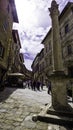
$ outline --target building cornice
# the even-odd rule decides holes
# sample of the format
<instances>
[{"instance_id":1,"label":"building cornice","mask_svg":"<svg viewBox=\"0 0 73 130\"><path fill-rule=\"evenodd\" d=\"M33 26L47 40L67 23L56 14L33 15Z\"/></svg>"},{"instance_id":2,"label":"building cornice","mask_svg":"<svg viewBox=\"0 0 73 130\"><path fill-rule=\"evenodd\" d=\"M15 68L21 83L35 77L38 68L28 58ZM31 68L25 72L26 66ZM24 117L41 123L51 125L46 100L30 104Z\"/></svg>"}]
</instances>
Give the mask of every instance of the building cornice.
<instances>
[{"instance_id":1,"label":"building cornice","mask_svg":"<svg viewBox=\"0 0 73 130\"><path fill-rule=\"evenodd\" d=\"M59 16L59 21L65 13L72 4L73 6L73 2L68 2L64 8Z\"/></svg>"}]
</instances>

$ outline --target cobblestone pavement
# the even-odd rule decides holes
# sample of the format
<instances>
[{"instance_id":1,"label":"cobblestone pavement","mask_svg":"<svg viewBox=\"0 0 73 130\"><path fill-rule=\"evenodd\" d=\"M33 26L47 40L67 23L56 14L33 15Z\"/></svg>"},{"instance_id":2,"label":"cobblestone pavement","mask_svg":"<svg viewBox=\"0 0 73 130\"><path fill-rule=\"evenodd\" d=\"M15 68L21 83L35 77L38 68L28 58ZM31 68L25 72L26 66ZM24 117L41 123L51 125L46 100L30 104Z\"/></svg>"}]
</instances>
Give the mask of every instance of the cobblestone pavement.
<instances>
[{"instance_id":1,"label":"cobblestone pavement","mask_svg":"<svg viewBox=\"0 0 73 130\"><path fill-rule=\"evenodd\" d=\"M6 88L3 92L0 92L0 130L70 130L70 129L58 126L59 125L53 125L46 123L45 123L38 121L36 122L32 121L32 117L34 114L38 114L45 105L46 104L51 102L51 96L47 94L47 88L43 88L45 89L42 91L32 91L32 90L27 88L25 89Z\"/></svg>"}]
</instances>

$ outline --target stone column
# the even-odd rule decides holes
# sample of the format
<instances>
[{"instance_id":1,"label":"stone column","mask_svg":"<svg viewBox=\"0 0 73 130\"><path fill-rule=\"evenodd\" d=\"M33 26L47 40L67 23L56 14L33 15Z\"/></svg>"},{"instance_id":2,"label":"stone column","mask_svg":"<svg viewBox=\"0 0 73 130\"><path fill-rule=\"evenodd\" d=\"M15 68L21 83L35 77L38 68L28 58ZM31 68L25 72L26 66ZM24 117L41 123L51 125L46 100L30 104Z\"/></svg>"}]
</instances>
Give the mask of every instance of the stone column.
<instances>
[{"instance_id":1,"label":"stone column","mask_svg":"<svg viewBox=\"0 0 73 130\"><path fill-rule=\"evenodd\" d=\"M55 0L53 0L51 4L51 8L49 9L51 18L52 20L52 33L53 43L52 47L53 53L53 75L51 75L52 81L52 104L53 108L58 109L59 109L59 110L63 108L63 109L67 108L67 104L66 89L66 85L64 81L65 75L64 77L63 66L62 53L60 39L59 26L59 22L58 18L59 14L58 6Z\"/></svg>"},{"instance_id":2,"label":"stone column","mask_svg":"<svg viewBox=\"0 0 73 130\"><path fill-rule=\"evenodd\" d=\"M55 0L53 0L51 4L51 8L48 10L50 10L50 14L52 21L52 31L53 45L53 49L52 47L53 51L53 61L54 65L53 68L54 66L53 71L63 71L63 65L62 61L63 63L62 59L62 55L61 46L60 39L59 26L58 16L59 16L58 6Z\"/></svg>"}]
</instances>

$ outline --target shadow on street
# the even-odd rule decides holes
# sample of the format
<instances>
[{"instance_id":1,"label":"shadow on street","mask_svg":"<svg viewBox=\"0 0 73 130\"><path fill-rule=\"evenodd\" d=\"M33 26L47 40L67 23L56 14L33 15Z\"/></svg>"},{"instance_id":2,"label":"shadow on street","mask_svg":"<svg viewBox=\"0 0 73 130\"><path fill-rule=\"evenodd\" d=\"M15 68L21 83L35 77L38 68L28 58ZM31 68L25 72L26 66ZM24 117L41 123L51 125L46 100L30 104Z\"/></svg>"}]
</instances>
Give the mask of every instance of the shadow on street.
<instances>
[{"instance_id":1,"label":"shadow on street","mask_svg":"<svg viewBox=\"0 0 73 130\"><path fill-rule=\"evenodd\" d=\"M16 91L17 88L10 88L10 90L7 86L3 91L0 92L0 102L4 102L14 91Z\"/></svg>"}]
</instances>

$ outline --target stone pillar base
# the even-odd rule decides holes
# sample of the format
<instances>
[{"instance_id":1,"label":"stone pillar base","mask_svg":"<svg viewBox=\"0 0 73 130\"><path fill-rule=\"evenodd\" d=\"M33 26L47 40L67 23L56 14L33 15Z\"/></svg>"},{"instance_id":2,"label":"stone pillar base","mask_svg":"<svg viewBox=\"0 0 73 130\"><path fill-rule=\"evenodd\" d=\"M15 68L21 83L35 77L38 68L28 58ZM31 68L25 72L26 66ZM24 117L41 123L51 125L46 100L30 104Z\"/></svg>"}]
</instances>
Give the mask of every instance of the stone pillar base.
<instances>
[{"instance_id":1,"label":"stone pillar base","mask_svg":"<svg viewBox=\"0 0 73 130\"><path fill-rule=\"evenodd\" d=\"M66 82L68 79L64 73L63 71L57 71L53 72L53 74L47 78L51 81L51 87L52 101L52 105L55 110L63 110L64 111L65 109L65 112L67 108L68 109L67 93L66 84Z\"/></svg>"},{"instance_id":2,"label":"stone pillar base","mask_svg":"<svg viewBox=\"0 0 73 130\"><path fill-rule=\"evenodd\" d=\"M33 115L32 119L33 121L37 121L40 120L38 121L49 123L59 125L63 125L61 126L65 125L63 126L73 127L73 112L71 111L65 111L67 112L63 111L59 111L58 109L58 111L53 109L51 106L47 105L38 115Z\"/></svg>"},{"instance_id":3,"label":"stone pillar base","mask_svg":"<svg viewBox=\"0 0 73 130\"><path fill-rule=\"evenodd\" d=\"M48 107L46 113L49 114L54 114L60 116L62 115L65 116L73 117L73 107L68 104L66 108L66 106L60 106L61 108L60 109L58 108L54 109L56 108L53 108L52 104L49 108Z\"/></svg>"}]
</instances>

